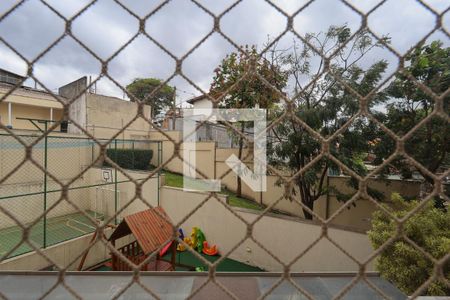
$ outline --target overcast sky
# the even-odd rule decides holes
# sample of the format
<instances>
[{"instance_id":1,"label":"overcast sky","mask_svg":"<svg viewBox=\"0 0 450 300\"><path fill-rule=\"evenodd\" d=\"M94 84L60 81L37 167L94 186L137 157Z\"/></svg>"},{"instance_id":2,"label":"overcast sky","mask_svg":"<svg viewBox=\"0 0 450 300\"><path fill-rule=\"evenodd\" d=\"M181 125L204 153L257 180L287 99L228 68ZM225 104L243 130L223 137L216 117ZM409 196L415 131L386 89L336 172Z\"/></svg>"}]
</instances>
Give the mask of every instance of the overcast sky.
<instances>
[{"instance_id":1,"label":"overcast sky","mask_svg":"<svg viewBox=\"0 0 450 300\"><path fill-rule=\"evenodd\" d=\"M189 0L172 0L152 16L146 23L146 32L176 56L180 58L212 30L213 19ZM64 21L38 0L29 0L0 22L0 36L25 57L31 61L64 32ZM106 59L137 33L138 21L112 0L101 0L75 20L72 26L73 33L99 56ZM392 47L403 53L433 29L436 18L415 0L390 0L370 15L369 24L373 31L380 35L389 34L392 38ZM270 37L277 37L286 28L286 18L263 0L244 0L221 19L221 30L238 45L253 44L260 46ZM100 63L70 37L66 37L34 65L35 74L48 88L53 90L82 76L96 77L100 72ZM123 87L138 77L153 77L165 79L172 75L175 70L174 60L146 37L140 35L109 64L109 72ZM347 24L353 31L360 27L361 18L338 0L316 0L295 18L295 29L300 34L324 31L329 26ZM235 50L232 45L215 32L183 62L183 72L204 91L208 91L214 70L225 55ZM20 74L26 74L26 63L0 42L0 67ZM63 15L69 17L75 14L90 0L45 0ZM145 16L163 1L140 0L122 0L123 4L140 16ZM181 77L176 77L169 83L178 87L178 103L201 93ZM230 0L197 0L217 15L235 2ZM391 61L391 71L395 69L395 57L383 48L368 55L364 64L368 65L382 58ZM122 91L109 80L103 78L98 85L98 93L122 97ZM271 0L288 13L293 13L307 1L281 0ZM380 1L372 0L348 0L362 11L367 11ZM442 0L424 0L439 13L447 9L448 1ZM17 1L0 0L0 17ZM429 40L441 39L448 46L449 38L441 32L435 32ZM289 33L281 40L281 45L289 45L294 37ZM443 23L450 33L450 12L446 12Z\"/></svg>"}]
</instances>

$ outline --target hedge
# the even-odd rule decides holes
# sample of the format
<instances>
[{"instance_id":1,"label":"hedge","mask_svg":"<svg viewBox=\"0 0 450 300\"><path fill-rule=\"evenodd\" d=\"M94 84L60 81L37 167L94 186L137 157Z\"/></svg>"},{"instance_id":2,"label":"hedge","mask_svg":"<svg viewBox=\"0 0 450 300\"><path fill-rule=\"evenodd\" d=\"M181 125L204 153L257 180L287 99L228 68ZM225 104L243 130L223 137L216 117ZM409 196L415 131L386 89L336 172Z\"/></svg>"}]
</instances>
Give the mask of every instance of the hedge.
<instances>
[{"instance_id":1,"label":"hedge","mask_svg":"<svg viewBox=\"0 0 450 300\"><path fill-rule=\"evenodd\" d=\"M131 149L107 149L107 156L122 168L126 169L137 170L149 170L150 166L150 162L152 158L153 154L153 150ZM111 166L105 161L104 166Z\"/></svg>"}]
</instances>

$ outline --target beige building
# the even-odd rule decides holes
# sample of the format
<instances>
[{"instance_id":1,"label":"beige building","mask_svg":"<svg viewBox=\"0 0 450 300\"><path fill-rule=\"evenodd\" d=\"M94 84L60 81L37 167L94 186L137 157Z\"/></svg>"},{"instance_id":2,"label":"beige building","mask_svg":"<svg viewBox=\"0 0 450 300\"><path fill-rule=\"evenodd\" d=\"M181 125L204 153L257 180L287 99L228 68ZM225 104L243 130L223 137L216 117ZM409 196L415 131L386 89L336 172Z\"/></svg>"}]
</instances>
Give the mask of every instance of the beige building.
<instances>
[{"instance_id":1,"label":"beige building","mask_svg":"<svg viewBox=\"0 0 450 300\"><path fill-rule=\"evenodd\" d=\"M75 98L77 99L71 104L69 112L70 119L74 121L85 130L96 137L101 138L110 138L119 132L122 128L126 127L126 130L121 133L117 138L126 139L147 139L152 125L147 121L141 117L137 117L138 113L138 104L135 102L127 101L119 98L101 95L90 92L88 85L87 77L83 77L60 88L58 93L70 101ZM151 109L149 105L144 105L143 114L149 121L151 117ZM69 133L82 133L81 129L70 123L68 129Z\"/></svg>"},{"instance_id":2,"label":"beige building","mask_svg":"<svg viewBox=\"0 0 450 300\"><path fill-rule=\"evenodd\" d=\"M56 100L56 96L41 90L22 86L16 89L4 99L6 94L16 85L24 79L24 77L2 69L0 69L0 99L3 99L0 103L0 120L3 125L13 129L30 130L38 130L30 121L19 119L22 118L27 118L49 120L61 120L63 113L63 105Z\"/></svg>"},{"instance_id":3,"label":"beige building","mask_svg":"<svg viewBox=\"0 0 450 300\"><path fill-rule=\"evenodd\" d=\"M87 77L83 77L60 88L57 94L52 94L45 91L23 86L18 87L6 97L12 88L24 80L23 76L4 70L0 69L0 99L4 98L0 103L0 120L4 126L16 130L39 130L32 122L22 119L49 120L58 121L64 119L63 104L56 99L67 102L76 97L69 107L70 120L76 122L83 130L69 122L67 131L72 134L84 134L83 129L97 138L110 138L118 133L123 127L127 128L116 137L122 139L147 139L151 125L144 119L140 117L136 118L138 111L137 103L113 97L95 94L88 90ZM144 105L143 115L150 120L151 110L149 105ZM43 123L33 122L43 130ZM61 131L60 125L55 130Z\"/></svg>"}]
</instances>

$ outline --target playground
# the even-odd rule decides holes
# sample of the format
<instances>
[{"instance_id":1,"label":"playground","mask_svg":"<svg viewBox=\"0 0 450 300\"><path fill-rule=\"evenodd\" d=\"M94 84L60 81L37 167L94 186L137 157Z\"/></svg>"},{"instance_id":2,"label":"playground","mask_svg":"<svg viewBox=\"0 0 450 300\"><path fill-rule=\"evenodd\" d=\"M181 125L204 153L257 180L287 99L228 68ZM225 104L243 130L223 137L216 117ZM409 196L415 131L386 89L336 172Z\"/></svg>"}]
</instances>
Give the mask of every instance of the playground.
<instances>
[{"instance_id":1,"label":"playground","mask_svg":"<svg viewBox=\"0 0 450 300\"><path fill-rule=\"evenodd\" d=\"M201 267L204 271L208 271L208 267L196 256L188 251L183 252L177 252L176 258L176 262L175 271L192 271L199 267ZM257 267L251 266L229 258L225 258L222 262L219 263L216 269L219 272L260 272L265 271ZM109 261L105 263L98 266L93 269L95 271L112 271ZM200 254L202 257L212 263L218 260L221 256L209 256L204 254ZM166 254L163 258L170 261L170 254ZM185 265L184 267L179 265Z\"/></svg>"},{"instance_id":2,"label":"playground","mask_svg":"<svg viewBox=\"0 0 450 300\"><path fill-rule=\"evenodd\" d=\"M179 241L172 241L173 228L169 217L162 207L156 207L125 216L115 229L108 240L122 255L111 252L111 259L90 268L95 271L128 271L132 270L129 264L123 260L123 256L136 265L140 265L142 271L192 271L203 272L208 271L208 265L204 260L213 263L220 259L220 250L218 245L214 244L210 245L206 239L205 233L198 227L193 227L189 236L179 227L178 232ZM227 258L218 263L217 270L225 272L260 272L264 270ZM116 243L126 237L131 237L131 242L125 245Z\"/></svg>"}]
</instances>

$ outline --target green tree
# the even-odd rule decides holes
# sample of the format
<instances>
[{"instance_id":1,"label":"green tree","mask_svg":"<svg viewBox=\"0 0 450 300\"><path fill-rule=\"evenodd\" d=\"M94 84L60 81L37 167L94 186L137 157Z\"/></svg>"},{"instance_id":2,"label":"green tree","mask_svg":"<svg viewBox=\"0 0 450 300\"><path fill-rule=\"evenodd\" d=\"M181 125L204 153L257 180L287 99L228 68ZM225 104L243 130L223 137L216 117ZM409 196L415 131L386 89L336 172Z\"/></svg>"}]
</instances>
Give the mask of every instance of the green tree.
<instances>
[{"instance_id":1,"label":"green tree","mask_svg":"<svg viewBox=\"0 0 450 300\"><path fill-rule=\"evenodd\" d=\"M215 69L215 74L210 89L210 95L214 98L223 97L219 105L220 108L254 108L257 106L263 109L270 109L280 101L280 96L275 90L261 80L256 74L260 75L269 83L277 89L282 90L286 85L287 74L282 71L280 67L273 64L268 60L259 55L255 46L245 46L242 51L229 54L222 61L220 66ZM240 123L240 131L242 135L238 135L232 132L232 136L238 140L239 147L238 158L242 160L244 140L242 136L245 132L245 128L252 125L241 121ZM242 187L241 178L237 175L237 189L236 193L239 198L242 193Z\"/></svg>"},{"instance_id":2,"label":"green tree","mask_svg":"<svg viewBox=\"0 0 450 300\"><path fill-rule=\"evenodd\" d=\"M399 136L404 135L426 117L431 114L436 105L431 97L418 86L411 81L406 75L411 75L438 95L450 88L450 47L443 48L441 41L435 41L427 45L422 44L413 50L405 59L407 67L403 73L398 73L393 81L384 91L385 96L379 98L386 108L386 112L375 113L378 119ZM405 151L430 171L435 174L445 170L450 164L450 127L445 117L432 117L426 124L421 126L405 143ZM397 171L405 178L411 178L414 171L420 173L425 180L424 189L430 191L434 183L432 178L426 173L415 167L408 161L401 157L397 157L385 171ZM396 147L395 142L384 132L380 132L381 141L374 150L379 164L393 153ZM450 94L443 101L444 112L450 114ZM442 204L442 200L436 199L438 204Z\"/></svg>"},{"instance_id":3,"label":"green tree","mask_svg":"<svg viewBox=\"0 0 450 300\"><path fill-rule=\"evenodd\" d=\"M338 75L344 82L361 95L365 96L378 85L387 66L387 62L382 60L375 63L365 70L358 66L358 62L371 50L376 47L381 47L380 43L373 41L366 32L360 32L351 41L347 42L351 35L350 29L346 26L332 26L324 33L306 35L307 40L325 55L318 54L305 44L301 46L295 44L289 53L279 56L278 61L288 69L293 80L293 94L298 96L294 98L292 104L284 109L290 111L310 127L323 136L330 136L359 111L359 99L347 89L329 72L320 77L321 73L326 62L324 56L337 51L328 68ZM322 145L304 127L291 117L272 129L275 137L270 146L270 155L271 163L286 170L292 175L302 170L322 152ZM330 144L330 150L333 155L355 172L364 175L366 170L363 160L369 150L369 141L374 138L373 134L374 130L373 125L367 119L359 118ZM314 202L327 192L326 177L329 169L339 169L330 159L321 159L304 173L294 179L299 199L309 210L314 211ZM303 213L306 219L313 219L312 215L307 209L303 209ZM369 188L369 193L379 199L381 194ZM338 194L338 200L344 201L349 199L348 195ZM357 188L357 181L352 178L347 184Z\"/></svg>"},{"instance_id":4,"label":"green tree","mask_svg":"<svg viewBox=\"0 0 450 300\"><path fill-rule=\"evenodd\" d=\"M160 79L152 78L136 78L133 82L126 86L126 90L134 96L134 97L130 97L131 101L135 101L136 98L151 106L152 110L152 116L157 115L165 109L172 106L175 99L175 89L169 85L165 84L161 86L162 82Z\"/></svg>"},{"instance_id":5,"label":"green tree","mask_svg":"<svg viewBox=\"0 0 450 300\"><path fill-rule=\"evenodd\" d=\"M417 249L403 239L399 239L385 247L377 259L376 266L382 277L392 282L406 294L411 294L415 291L427 280L432 276L434 267L433 263ZM439 260L450 252L450 212L435 208L430 201L425 206L406 221L403 226L403 231L405 235L433 257ZM373 213L372 228L368 235L374 248L378 250L388 239L397 234L397 223L380 210ZM392 207L387 209L395 209L393 214L400 219L418 205L419 201L405 201L400 195L395 193L392 197ZM450 294L450 288L440 281L435 281L425 290L424 295L444 296ZM443 268L445 279L450 280L450 261L446 261Z\"/></svg>"}]
</instances>

